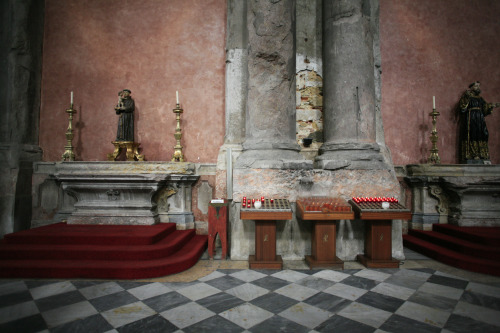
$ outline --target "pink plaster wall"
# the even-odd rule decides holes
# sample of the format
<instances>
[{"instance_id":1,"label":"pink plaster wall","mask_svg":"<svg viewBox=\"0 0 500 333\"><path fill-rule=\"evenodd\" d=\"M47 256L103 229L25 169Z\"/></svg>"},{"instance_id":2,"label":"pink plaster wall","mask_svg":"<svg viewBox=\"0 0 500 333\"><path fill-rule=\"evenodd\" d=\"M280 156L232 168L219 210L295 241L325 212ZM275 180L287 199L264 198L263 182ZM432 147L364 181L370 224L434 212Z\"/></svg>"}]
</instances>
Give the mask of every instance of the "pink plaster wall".
<instances>
[{"instance_id":1,"label":"pink plaster wall","mask_svg":"<svg viewBox=\"0 0 500 333\"><path fill-rule=\"evenodd\" d=\"M457 146L457 124L455 116L455 108L461 95L471 82L478 80L482 83L482 96L489 102L500 102L500 1L494 0L380 0L380 30L382 65L382 112L386 142L391 150L394 164L401 165L426 162L430 153L431 143L429 138L432 124L429 114L432 110L432 96L436 96L436 108L441 113L437 123L439 153L442 163L458 163ZM489 144L492 163L500 164L500 108L496 108L487 119L487 125L490 133Z\"/></svg>"},{"instance_id":2,"label":"pink plaster wall","mask_svg":"<svg viewBox=\"0 0 500 333\"><path fill-rule=\"evenodd\" d=\"M106 0L46 0L46 7L40 131L40 141L45 161L60 161L66 143L65 136L68 120L64 110L69 106L70 92L74 91L76 108L74 144L78 160L105 160L116 134L117 117L113 110L119 89L130 88L136 103L136 141L140 142L147 160L170 160L174 144L175 116L172 111L175 106L175 90L179 91L181 103L185 111L182 118L184 152L187 160L193 162L216 162L218 151L224 136L224 59L226 12L226 0L138 0L134 1ZM387 144L391 150L394 164L401 165L426 162L431 148L430 140L432 96L436 96L437 109L442 113L438 119L439 153L442 163L457 163L457 124L454 110L460 96L471 81L482 81L483 96L490 102L500 102L500 2L495 0L380 0L380 24L382 63L382 113ZM490 152L493 163L500 164L500 109L495 109L494 114L486 118L490 134Z\"/></svg>"},{"instance_id":3,"label":"pink plaster wall","mask_svg":"<svg viewBox=\"0 0 500 333\"><path fill-rule=\"evenodd\" d=\"M216 162L218 151L224 136L224 79L225 55L226 0L136 0L132 1L114 0L46 0L45 32L43 60L41 117L40 122L40 145L44 151L43 160L48 161L60 160L66 143L65 134L68 124L68 118L65 112L70 102L70 92L74 91L75 106L78 111L74 121L75 135L73 142L78 160L93 161L106 160L106 155L114 150L111 142L116 138L117 117L114 111L118 91L127 88L131 90L136 106L136 120L135 139L140 143L147 160L154 161L170 160L173 153L175 124L175 95L178 90L183 111L182 120L184 155L189 162Z\"/></svg>"}]
</instances>

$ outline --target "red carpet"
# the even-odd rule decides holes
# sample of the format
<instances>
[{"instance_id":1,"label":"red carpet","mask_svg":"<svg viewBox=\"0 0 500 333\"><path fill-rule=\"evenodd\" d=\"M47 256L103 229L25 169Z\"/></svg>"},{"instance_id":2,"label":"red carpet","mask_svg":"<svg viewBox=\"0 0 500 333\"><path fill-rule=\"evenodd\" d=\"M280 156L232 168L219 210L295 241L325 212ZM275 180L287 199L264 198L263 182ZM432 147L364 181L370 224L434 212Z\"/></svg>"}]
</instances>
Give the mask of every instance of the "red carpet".
<instances>
[{"instance_id":1,"label":"red carpet","mask_svg":"<svg viewBox=\"0 0 500 333\"><path fill-rule=\"evenodd\" d=\"M207 246L207 236L196 235L195 230L176 230L175 223L163 223L151 226L83 225L68 225L64 222L6 235L0 242L0 277L5 278L93 278L116 279L134 279L158 277L181 272L193 266L200 258Z\"/></svg>"},{"instance_id":2,"label":"red carpet","mask_svg":"<svg viewBox=\"0 0 500 333\"><path fill-rule=\"evenodd\" d=\"M403 235L404 246L416 251L436 260L455 267L476 272L493 275L500 276L500 227L462 227L446 224L433 224L433 231L426 231L411 229L407 235Z\"/></svg>"}]
</instances>

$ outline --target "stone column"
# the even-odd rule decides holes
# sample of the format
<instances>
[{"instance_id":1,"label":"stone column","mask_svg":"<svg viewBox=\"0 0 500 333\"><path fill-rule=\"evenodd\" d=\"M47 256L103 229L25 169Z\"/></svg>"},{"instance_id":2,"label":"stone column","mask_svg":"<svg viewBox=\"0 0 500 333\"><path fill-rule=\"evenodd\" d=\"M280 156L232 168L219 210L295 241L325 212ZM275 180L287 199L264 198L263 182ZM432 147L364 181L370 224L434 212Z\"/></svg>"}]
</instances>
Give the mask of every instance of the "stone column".
<instances>
[{"instance_id":1,"label":"stone column","mask_svg":"<svg viewBox=\"0 0 500 333\"><path fill-rule=\"evenodd\" d=\"M244 153L239 157L235 167L270 168L283 168L283 160L303 160L299 152L300 148L295 140L296 127L295 122L295 0L279 1L266 1L248 0L247 19L248 41L248 92L246 110L245 140L243 144Z\"/></svg>"},{"instance_id":2,"label":"stone column","mask_svg":"<svg viewBox=\"0 0 500 333\"><path fill-rule=\"evenodd\" d=\"M381 119L379 110L380 100L380 63L378 14L379 0L323 0L323 95L324 143L321 147L315 165L329 175L330 181L326 182L329 186L330 193L346 196L399 196L399 187L390 156L385 149ZM342 249L338 253L348 260L352 258L354 254L363 252L364 231L359 223L351 223L354 239L338 239ZM394 220L392 228L392 254L394 258L404 259L401 232L401 221Z\"/></svg>"},{"instance_id":3,"label":"stone column","mask_svg":"<svg viewBox=\"0 0 500 333\"><path fill-rule=\"evenodd\" d=\"M312 168L312 161L307 160L299 153L300 148L296 141L296 101L295 4L295 0L247 0L247 30L248 34L247 53L248 74L246 111L245 116L245 139L243 143L243 152L235 161L233 175L233 203L230 209L231 232L230 241L230 254L232 259L244 260L254 252L254 223L240 220L239 215L242 197L256 198L262 196L270 198L283 198L295 201L297 183L296 174L303 170ZM301 238L300 227L296 220L279 222L277 240L277 251L287 259L297 259L297 253L304 252L305 237Z\"/></svg>"},{"instance_id":4,"label":"stone column","mask_svg":"<svg viewBox=\"0 0 500 333\"><path fill-rule=\"evenodd\" d=\"M374 40L378 34L378 26L374 13L378 13L378 0L332 0L323 2L323 59L324 91L323 102L325 143L321 148L317 163L318 167L325 169L384 169L393 168L384 162L384 157L377 142L377 133L376 110L377 100L376 96Z\"/></svg>"}]
</instances>

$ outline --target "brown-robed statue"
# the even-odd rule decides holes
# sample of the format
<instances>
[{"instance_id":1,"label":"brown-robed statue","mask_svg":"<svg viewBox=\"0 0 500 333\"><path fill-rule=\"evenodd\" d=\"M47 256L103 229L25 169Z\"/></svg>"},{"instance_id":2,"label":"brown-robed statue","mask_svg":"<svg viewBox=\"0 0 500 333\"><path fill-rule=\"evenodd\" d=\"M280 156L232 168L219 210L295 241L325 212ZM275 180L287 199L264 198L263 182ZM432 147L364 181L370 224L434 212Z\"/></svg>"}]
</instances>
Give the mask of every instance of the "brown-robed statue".
<instances>
[{"instance_id":1,"label":"brown-robed statue","mask_svg":"<svg viewBox=\"0 0 500 333\"><path fill-rule=\"evenodd\" d=\"M480 82L477 81L469 85L469 89L464 92L460 100L458 109L460 120L460 163L481 164L485 162L488 163L490 158L488 146L488 139L489 135L485 121L485 117L492 113L493 108L500 106L500 103L487 103L480 95Z\"/></svg>"},{"instance_id":2,"label":"brown-robed statue","mask_svg":"<svg viewBox=\"0 0 500 333\"><path fill-rule=\"evenodd\" d=\"M116 141L134 141L134 115L135 105L134 100L130 96L132 91L125 89L118 93L119 97L119 101L115 108L116 113L119 117L117 133Z\"/></svg>"}]
</instances>

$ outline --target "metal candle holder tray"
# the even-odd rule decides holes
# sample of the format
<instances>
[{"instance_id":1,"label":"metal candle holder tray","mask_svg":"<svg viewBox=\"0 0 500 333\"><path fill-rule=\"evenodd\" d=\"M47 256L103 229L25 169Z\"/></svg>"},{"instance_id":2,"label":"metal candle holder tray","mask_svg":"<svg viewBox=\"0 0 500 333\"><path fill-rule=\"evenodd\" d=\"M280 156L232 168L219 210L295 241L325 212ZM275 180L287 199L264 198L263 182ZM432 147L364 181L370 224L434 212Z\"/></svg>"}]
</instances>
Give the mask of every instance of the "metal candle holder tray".
<instances>
[{"instance_id":1,"label":"metal candle holder tray","mask_svg":"<svg viewBox=\"0 0 500 333\"><path fill-rule=\"evenodd\" d=\"M266 199L262 202L261 200L262 206L259 208L255 208L252 203L251 207L241 207L240 216L241 219L252 220L288 220L292 218L292 210L289 201L286 199L273 199L273 203L270 199Z\"/></svg>"}]
</instances>

